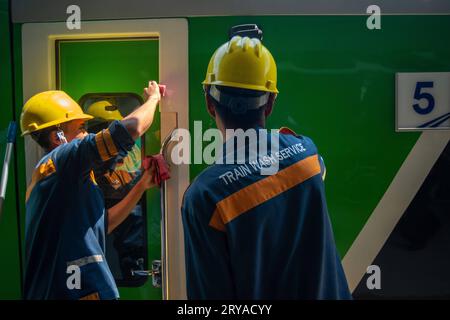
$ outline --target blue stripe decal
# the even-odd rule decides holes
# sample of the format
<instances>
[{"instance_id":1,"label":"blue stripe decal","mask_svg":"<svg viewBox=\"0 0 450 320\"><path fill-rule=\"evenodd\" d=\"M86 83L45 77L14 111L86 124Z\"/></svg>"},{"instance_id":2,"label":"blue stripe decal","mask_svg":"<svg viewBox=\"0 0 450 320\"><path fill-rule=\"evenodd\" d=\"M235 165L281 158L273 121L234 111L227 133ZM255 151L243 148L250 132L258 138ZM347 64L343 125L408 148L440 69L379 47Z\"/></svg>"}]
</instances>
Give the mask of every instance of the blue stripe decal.
<instances>
[{"instance_id":1,"label":"blue stripe decal","mask_svg":"<svg viewBox=\"0 0 450 320\"><path fill-rule=\"evenodd\" d=\"M433 123L438 122L438 124L442 123L443 121L439 121L443 118L445 118L444 122L446 120L447 120L450 115L450 112L443 115L439 116L436 118L423 124L417 127L421 128L430 127L428 126L433 127Z\"/></svg>"}]
</instances>

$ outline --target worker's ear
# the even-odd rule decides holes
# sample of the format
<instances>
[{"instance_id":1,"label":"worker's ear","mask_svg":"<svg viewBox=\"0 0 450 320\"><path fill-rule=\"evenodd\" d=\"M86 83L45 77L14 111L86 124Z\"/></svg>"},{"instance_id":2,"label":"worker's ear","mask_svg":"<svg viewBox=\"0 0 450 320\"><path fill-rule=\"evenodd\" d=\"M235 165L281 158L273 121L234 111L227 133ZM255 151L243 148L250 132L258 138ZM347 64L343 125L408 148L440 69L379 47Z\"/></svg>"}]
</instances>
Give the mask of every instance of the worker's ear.
<instances>
[{"instance_id":1,"label":"worker's ear","mask_svg":"<svg viewBox=\"0 0 450 320\"><path fill-rule=\"evenodd\" d=\"M216 111L215 109L213 101L212 103L212 98L207 94L205 94L205 97L207 109L208 112L212 118L216 119Z\"/></svg>"},{"instance_id":2,"label":"worker's ear","mask_svg":"<svg viewBox=\"0 0 450 320\"><path fill-rule=\"evenodd\" d=\"M266 118L271 115L272 111L273 111L273 107L277 96L275 93L271 93L269 97L269 100L267 105L264 111L265 118Z\"/></svg>"}]
</instances>

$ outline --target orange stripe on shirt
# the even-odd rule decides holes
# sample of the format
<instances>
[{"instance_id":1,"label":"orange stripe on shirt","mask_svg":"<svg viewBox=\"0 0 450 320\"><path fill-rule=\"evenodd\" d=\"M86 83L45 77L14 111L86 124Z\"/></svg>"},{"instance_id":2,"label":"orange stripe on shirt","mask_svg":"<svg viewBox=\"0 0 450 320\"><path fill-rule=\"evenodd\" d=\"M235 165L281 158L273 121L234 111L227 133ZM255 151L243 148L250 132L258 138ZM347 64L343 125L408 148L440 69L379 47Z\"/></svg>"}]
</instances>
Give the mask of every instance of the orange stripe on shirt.
<instances>
[{"instance_id":1,"label":"orange stripe on shirt","mask_svg":"<svg viewBox=\"0 0 450 320\"><path fill-rule=\"evenodd\" d=\"M26 202L27 202L35 185L41 180L49 176L55 172L56 172L56 169L53 162L51 158L49 158L46 163L41 164L38 168L35 169L32 176L32 180L30 184L27 189L26 196Z\"/></svg>"},{"instance_id":2,"label":"orange stripe on shirt","mask_svg":"<svg viewBox=\"0 0 450 320\"><path fill-rule=\"evenodd\" d=\"M225 225L242 214L263 203L316 175L321 173L318 155L313 155L277 172L277 173L252 184L230 195L216 204L216 208L210 221L209 225L214 228L220 231L225 231Z\"/></svg>"},{"instance_id":3,"label":"orange stripe on shirt","mask_svg":"<svg viewBox=\"0 0 450 320\"><path fill-rule=\"evenodd\" d=\"M98 292L97 292L90 294L79 299L80 300L100 300L100 296L99 296Z\"/></svg>"},{"instance_id":4,"label":"orange stripe on shirt","mask_svg":"<svg viewBox=\"0 0 450 320\"><path fill-rule=\"evenodd\" d=\"M111 136L109 129L105 129L104 131L103 129L103 138L106 145L107 150L111 157L111 158L116 156L118 153L117 149Z\"/></svg>"},{"instance_id":5,"label":"orange stripe on shirt","mask_svg":"<svg viewBox=\"0 0 450 320\"><path fill-rule=\"evenodd\" d=\"M92 169L90 172L90 179L93 183L94 185L98 185L96 181L94 172Z\"/></svg>"},{"instance_id":6,"label":"orange stripe on shirt","mask_svg":"<svg viewBox=\"0 0 450 320\"><path fill-rule=\"evenodd\" d=\"M103 131L99 131L95 136L95 139L98 152L102 161L106 161L110 158L107 151L105 143L103 139Z\"/></svg>"}]
</instances>

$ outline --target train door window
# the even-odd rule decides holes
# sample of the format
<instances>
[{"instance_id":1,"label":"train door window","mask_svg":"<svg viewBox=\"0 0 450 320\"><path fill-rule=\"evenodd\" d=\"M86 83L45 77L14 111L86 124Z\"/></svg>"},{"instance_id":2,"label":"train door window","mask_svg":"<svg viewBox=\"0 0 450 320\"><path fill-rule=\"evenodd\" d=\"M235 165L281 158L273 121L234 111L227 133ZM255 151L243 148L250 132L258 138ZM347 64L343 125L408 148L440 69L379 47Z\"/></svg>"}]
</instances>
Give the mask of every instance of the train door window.
<instances>
[{"instance_id":1,"label":"train door window","mask_svg":"<svg viewBox=\"0 0 450 320\"><path fill-rule=\"evenodd\" d=\"M133 271L139 271L146 270L148 265L147 249L146 210L146 204L145 197L142 198L125 220L110 233L107 237L106 257L111 270L116 281L120 286L139 286L147 277L136 276ZM142 136L136 143L126 157L105 163L103 167L98 169L94 172L97 183L104 195L105 207L109 209L121 201L130 191L138 180L141 174L141 161L145 144ZM108 127L111 122L122 119L143 103L142 98L134 93L90 93L82 96L79 102L85 113L92 115L93 119L88 121L87 130L91 133L96 133Z\"/></svg>"}]
</instances>

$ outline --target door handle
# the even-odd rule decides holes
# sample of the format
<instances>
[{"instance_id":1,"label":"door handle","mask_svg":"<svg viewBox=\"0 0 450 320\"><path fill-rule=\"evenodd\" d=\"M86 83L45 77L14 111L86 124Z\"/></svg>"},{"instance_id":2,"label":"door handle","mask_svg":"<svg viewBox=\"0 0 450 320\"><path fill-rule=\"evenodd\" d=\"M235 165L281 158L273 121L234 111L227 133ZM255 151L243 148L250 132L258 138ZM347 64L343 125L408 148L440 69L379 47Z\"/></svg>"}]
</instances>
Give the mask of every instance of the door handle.
<instances>
[{"instance_id":1,"label":"door handle","mask_svg":"<svg viewBox=\"0 0 450 320\"><path fill-rule=\"evenodd\" d=\"M159 260L156 260L152 261L152 269L150 270L131 270L131 275L134 276L151 276L152 278L152 285L157 288L161 288L161 261Z\"/></svg>"}]
</instances>

